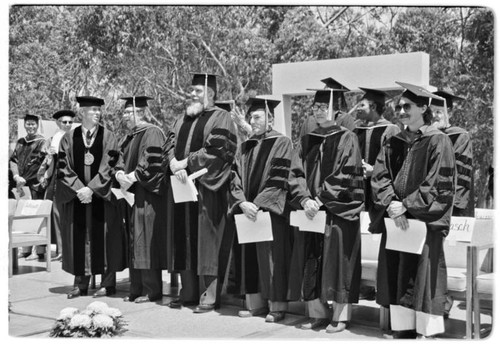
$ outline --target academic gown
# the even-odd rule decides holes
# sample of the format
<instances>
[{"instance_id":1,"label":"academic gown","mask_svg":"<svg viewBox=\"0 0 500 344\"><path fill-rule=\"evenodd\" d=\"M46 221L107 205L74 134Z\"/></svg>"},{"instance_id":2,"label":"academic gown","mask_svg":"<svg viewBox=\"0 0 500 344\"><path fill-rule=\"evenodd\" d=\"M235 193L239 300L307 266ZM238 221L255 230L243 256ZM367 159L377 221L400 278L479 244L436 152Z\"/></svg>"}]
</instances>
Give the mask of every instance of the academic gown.
<instances>
[{"instance_id":1,"label":"academic gown","mask_svg":"<svg viewBox=\"0 0 500 344\"><path fill-rule=\"evenodd\" d=\"M447 276L443 248L443 241L449 229L455 187L455 162L452 143L447 136L434 127L423 126L412 141L408 132L404 131L387 140L378 157L374 169L371 182L373 194L372 221L370 228L374 233L382 233L377 274L377 303L383 306L398 305L428 314L442 315L444 310ZM427 227L427 235L422 254L418 255L385 249L386 235L384 217L388 217L386 210L392 200L401 201L406 209L405 216L425 222Z\"/></svg>"},{"instance_id":2,"label":"academic gown","mask_svg":"<svg viewBox=\"0 0 500 344\"><path fill-rule=\"evenodd\" d=\"M374 166L378 154L385 140L395 135L400 132L399 127L383 118L382 118L375 123L371 123L367 126L357 124L353 132L357 135L362 159L368 164ZM371 177L365 178L365 210L367 211L372 207L371 187L370 183Z\"/></svg>"},{"instance_id":3,"label":"academic gown","mask_svg":"<svg viewBox=\"0 0 500 344\"><path fill-rule=\"evenodd\" d=\"M37 177L38 171L46 155L46 140L42 135L36 134L33 138L29 140L25 137L19 139L9 161L9 166L13 176L18 175L22 177L26 180L26 186L30 188L33 199L42 199L43 197L44 188L40 184Z\"/></svg>"},{"instance_id":4,"label":"academic gown","mask_svg":"<svg viewBox=\"0 0 500 344\"><path fill-rule=\"evenodd\" d=\"M295 236L290 273L289 292L289 300L312 300L318 298L323 302L332 301L339 303L358 303L361 274L361 244L359 215L364 203L363 176L361 158L356 135L347 129L334 125L326 128L320 127L302 138L298 152L292 164L292 176L290 180L290 203L296 209L302 209L301 205L308 197L317 198L323 203L320 209L328 211L324 234L295 231Z\"/></svg>"},{"instance_id":5,"label":"academic gown","mask_svg":"<svg viewBox=\"0 0 500 344\"><path fill-rule=\"evenodd\" d=\"M82 128L80 126L65 134L61 140L58 156L58 166L56 192L56 197L60 203L61 233L63 244L63 255L62 264L63 270L76 276L102 274L106 271L120 271L127 267L126 242L126 233L120 213L116 203L111 201L111 173L119 158L118 145L113 133L101 126L98 127L94 142L90 149L90 153L95 157L90 169L90 180L86 183L84 159L85 149L82 134ZM81 203L76 195L77 191L86 186L93 190L92 202L88 205ZM86 207L91 207L91 232L87 233Z\"/></svg>"},{"instance_id":6,"label":"academic gown","mask_svg":"<svg viewBox=\"0 0 500 344\"><path fill-rule=\"evenodd\" d=\"M162 167L162 147L165 142L166 138L161 129L153 124L144 124L134 128L131 134L127 135L120 143L120 150L122 154L123 168L124 173L128 174L134 171L137 181L127 190L135 195L135 204L131 208L125 200L121 202L129 229L129 250L130 254L129 261L130 267L137 269L167 269L167 237L164 207L166 202L166 190L167 186L164 179L164 173Z\"/></svg>"},{"instance_id":7,"label":"academic gown","mask_svg":"<svg viewBox=\"0 0 500 344\"><path fill-rule=\"evenodd\" d=\"M252 137L241 145L241 154L238 158L231 174L231 198L230 202L232 214L243 214L239 205L245 201L252 202L261 210L269 212L272 225L273 241L243 244L242 251L242 294L260 292L263 298L273 301L286 302L289 266L291 251L291 239L288 220L289 212L286 203L291 162L292 145L291 140L273 129L261 135Z\"/></svg>"},{"instance_id":8,"label":"academic gown","mask_svg":"<svg viewBox=\"0 0 500 344\"><path fill-rule=\"evenodd\" d=\"M457 183L455 193L455 197L452 216L465 216L474 217L474 193L473 189L474 185L473 160L472 140L468 132L463 129L458 127L451 126L442 130L449 137L452 142L455 155L457 174Z\"/></svg>"},{"instance_id":9,"label":"academic gown","mask_svg":"<svg viewBox=\"0 0 500 344\"><path fill-rule=\"evenodd\" d=\"M164 155L165 169L168 169L168 162L174 157L178 160L188 159L186 171L189 175L206 167L208 172L194 181L198 191L198 202L174 203L170 187L168 194L167 225L169 260L169 271L188 270L196 270L198 275L218 276L219 253L227 221L229 189L229 178L237 147L236 129L228 112L216 107L205 109L200 115L193 117L184 115L175 122L164 148Z\"/></svg>"}]
</instances>

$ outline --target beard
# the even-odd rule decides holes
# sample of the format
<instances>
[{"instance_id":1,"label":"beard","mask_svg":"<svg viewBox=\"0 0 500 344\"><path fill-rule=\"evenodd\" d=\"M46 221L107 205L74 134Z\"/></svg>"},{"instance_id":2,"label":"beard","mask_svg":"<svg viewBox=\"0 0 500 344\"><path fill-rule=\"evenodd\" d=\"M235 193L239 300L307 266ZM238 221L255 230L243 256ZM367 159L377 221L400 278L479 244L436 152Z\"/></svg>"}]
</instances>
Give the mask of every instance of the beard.
<instances>
[{"instance_id":1,"label":"beard","mask_svg":"<svg viewBox=\"0 0 500 344\"><path fill-rule=\"evenodd\" d=\"M205 107L204 104L198 101L194 101L190 103L189 103L186 109L186 114L189 116L194 117L200 114L204 111Z\"/></svg>"}]
</instances>

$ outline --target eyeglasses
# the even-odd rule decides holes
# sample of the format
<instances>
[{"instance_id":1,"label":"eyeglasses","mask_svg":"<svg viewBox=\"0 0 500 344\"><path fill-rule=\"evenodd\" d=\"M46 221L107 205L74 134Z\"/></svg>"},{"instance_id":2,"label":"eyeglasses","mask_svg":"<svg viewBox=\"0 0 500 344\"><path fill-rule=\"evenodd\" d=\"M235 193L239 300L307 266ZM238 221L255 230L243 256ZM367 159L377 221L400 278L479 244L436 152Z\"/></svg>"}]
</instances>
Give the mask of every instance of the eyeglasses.
<instances>
[{"instance_id":1,"label":"eyeglasses","mask_svg":"<svg viewBox=\"0 0 500 344\"><path fill-rule=\"evenodd\" d=\"M406 103L401 106L402 105L396 105L395 108L395 112L396 112L400 113L402 108L405 112L409 112L411 110L412 106L412 104L408 103ZM414 105L418 106L415 104L414 104Z\"/></svg>"},{"instance_id":2,"label":"eyeglasses","mask_svg":"<svg viewBox=\"0 0 500 344\"><path fill-rule=\"evenodd\" d=\"M71 121L59 121L60 123L65 124L72 124L75 122Z\"/></svg>"},{"instance_id":3,"label":"eyeglasses","mask_svg":"<svg viewBox=\"0 0 500 344\"><path fill-rule=\"evenodd\" d=\"M320 109L323 111L329 110L328 109L328 105L323 105L317 106L319 105L313 105L312 108L315 112L316 111Z\"/></svg>"}]
</instances>

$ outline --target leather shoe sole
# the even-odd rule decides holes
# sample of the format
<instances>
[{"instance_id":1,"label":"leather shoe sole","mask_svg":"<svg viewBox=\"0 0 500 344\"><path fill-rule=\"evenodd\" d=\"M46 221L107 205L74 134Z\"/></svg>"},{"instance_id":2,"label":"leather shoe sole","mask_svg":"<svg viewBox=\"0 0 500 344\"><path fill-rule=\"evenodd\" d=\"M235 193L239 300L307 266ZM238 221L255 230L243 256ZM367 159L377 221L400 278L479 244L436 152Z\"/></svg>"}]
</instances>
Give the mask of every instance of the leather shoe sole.
<instances>
[{"instance_id":1,"label":"leather shoe sole","mask_svg":"<svg viewBox=\"0 0 500 344\"><path fill-rule=\"evenodd\" d=\"M194 310L193 312L196 313L206 313L214 310L215 309L215 305L211 305L199 304Z\"/></svg>"},{"instance_id":2,"label":"leather shoe sole","mask_svg":"<svg viewBox=\"0 0 500 344\"><path fill-rule=\"evenodd\" d=\"M75 298L81 296L87 296L87 290L82 290L78 288L75 288L67 294L67 298L70 299Z\"/></svg>"}]
</instances>

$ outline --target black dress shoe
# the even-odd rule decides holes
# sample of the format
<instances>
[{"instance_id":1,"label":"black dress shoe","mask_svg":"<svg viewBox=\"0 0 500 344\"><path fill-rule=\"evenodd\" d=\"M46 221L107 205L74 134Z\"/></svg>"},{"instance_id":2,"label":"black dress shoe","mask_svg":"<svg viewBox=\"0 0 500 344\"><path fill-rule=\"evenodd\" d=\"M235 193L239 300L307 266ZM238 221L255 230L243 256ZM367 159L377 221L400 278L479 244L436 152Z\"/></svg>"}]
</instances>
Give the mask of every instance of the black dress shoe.
<instances>
[{"instance_id":1,"label":"black dress shoe","mask_svg":"<svg viewBox=\"0 0 500 344\"><path fill-rule=\"evenodd\" d=\"M199 304L194 310L193 312L196 313L206 313L214 310L215 309L215 305L213 304Z\"/></svg>"},{"instance_id":2,"label":"black dress shoe","mask_svg":"<svg viewBox=\"0 0 500 344\"><path fill-rule=\"evenodd\" d=\"M129 295L125 297L123 299L124 302L133 302L141 295Z\"/></svg>"},{"instance_id":3,"label":"black dress shoe","mask_svg":"<svg viewBox=\"0 0 500 344\"><path fill-rule=\"evenodd\" d=\"M179 298L178 298L171 301L167 304L168 307L176 309L182 308L184 306L192 306L197 305L198 302L196 301L184 301Z\"/></svg>"},{"instance_id":4,"label":"black dress shoe","mask_svg":"<svg viewBox=\"0 0 500 344\"><path fill-rule=\"evenodd\" d=\"M116 288L114 287L102 287L94 293L93 297L95 298L96 297L110 296L116 294Z\"/></svg>"},{"instance_id":5,"label":"black dress shoe","mask_svg":"<svg viewBox=\"0 0 500 344\"><path fill-rule=\"evenodd\" d=\"M76 287L67 294L67 298L70 299L75 298L81 296L87 296L88 291L86 290L82 290L77 287Z\"/></svg>"}]
</instances>

